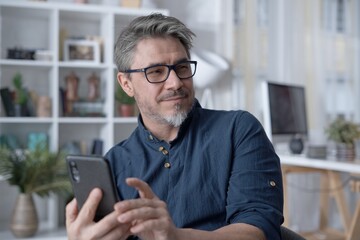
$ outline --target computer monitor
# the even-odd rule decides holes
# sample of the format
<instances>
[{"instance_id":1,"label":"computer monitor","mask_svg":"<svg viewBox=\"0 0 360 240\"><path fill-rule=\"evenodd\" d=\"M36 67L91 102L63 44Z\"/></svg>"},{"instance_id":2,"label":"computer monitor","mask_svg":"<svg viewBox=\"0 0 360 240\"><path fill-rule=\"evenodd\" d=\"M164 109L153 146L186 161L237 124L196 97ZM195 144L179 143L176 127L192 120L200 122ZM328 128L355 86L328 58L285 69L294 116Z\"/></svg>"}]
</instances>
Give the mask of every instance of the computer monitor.
<instances>
[{"instance_id":1,"label":"computer monitor","mask_svg":"<svg viewBox=\"0 0 360 240\"><path fill-rule=\"evenodd\" d=\"M298 85L263 81L263 94L264 116L264 127L270 140L274 141L274 137L282 137L287 136L292 138L296 135L301 135L303 138L306 137L308 132L307 123L306 101L305 94L305 87Z\"/></svg>"}]
</instances>

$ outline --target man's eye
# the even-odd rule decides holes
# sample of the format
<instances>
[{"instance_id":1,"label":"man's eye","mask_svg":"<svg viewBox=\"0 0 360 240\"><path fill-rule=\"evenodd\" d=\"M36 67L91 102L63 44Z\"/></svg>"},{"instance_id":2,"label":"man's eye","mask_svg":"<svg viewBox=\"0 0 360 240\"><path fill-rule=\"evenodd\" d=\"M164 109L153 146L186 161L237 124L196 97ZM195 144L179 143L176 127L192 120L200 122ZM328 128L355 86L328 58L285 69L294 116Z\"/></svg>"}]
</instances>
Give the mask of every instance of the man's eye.
<instances>
[{"instance_id":1,"label":"man's eye","mask_svg":"<svg viewBox=\"0 0 360 240\"><path fill-rule=\"evenodd\" d=\"M164 67L151 67L153 68L149 68L147 71L147 74L150 75L156 75L154 74L158 75L163 74L164 70Z\"/></svg>"},{"instance_id":2,"label":"man's eye","mask_svg":"<svg viewBox=\"0 0 360 240\"><path fill-rule=\"evenodd\" d=\"M189 64L180 64L176 66L176 71L186 71L190 68Z\"/></svg>"}]
</instances>

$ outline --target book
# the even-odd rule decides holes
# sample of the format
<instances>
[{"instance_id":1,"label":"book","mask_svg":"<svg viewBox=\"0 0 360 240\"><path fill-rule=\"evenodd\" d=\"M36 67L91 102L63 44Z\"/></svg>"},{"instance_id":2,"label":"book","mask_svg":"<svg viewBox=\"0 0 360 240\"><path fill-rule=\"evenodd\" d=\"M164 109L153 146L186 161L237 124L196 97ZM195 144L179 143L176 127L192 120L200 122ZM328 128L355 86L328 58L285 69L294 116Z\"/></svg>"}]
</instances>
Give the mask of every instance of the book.
<instances>
[{"instance_id":1,"label":"book","mask_svg":"<svg viewBox=\"0 0 360 240\"><path fill-rule=\"evenodd\" d=\"M103 155L103 141L99 139L94 139L93 142L91 154L96 155Z\"/></svg>"},{"instance_id":2,"label":"book","mask_svg":"<svg viewBox=\"0 0 360 240\"><path fill-rule=\"evenodd\" d=\"M67 112L66 105L66 92L64 88L60 87L59 90L59 109L61 110L60 115L65 116Z\"/></svg>"},{"instance_id":3,"label":"book","mask_svg":"<svg viewBox=\"0 0 360 240\"><path fill-rule=\"evenodd\" d=\"M33 98L32 96L37 93L31 92L27 89L25 89L26 98L27 98L26 106L27 110L26 112L26 116L32 117L36 116L36 107L34 103Z\"/></svg>"},{"instance_id":4,"label":"book","mask_svg":"<svg viewBox=\"0 0 360 240\"><path fill-rule=\"evenodd\" d=\"M0 89L0 93L2 101L5 111L6 115L9 116L15 116L15 110L13 101L11 92L10 92L9 88L5 87Z\"/></svg>"}]
</instances>

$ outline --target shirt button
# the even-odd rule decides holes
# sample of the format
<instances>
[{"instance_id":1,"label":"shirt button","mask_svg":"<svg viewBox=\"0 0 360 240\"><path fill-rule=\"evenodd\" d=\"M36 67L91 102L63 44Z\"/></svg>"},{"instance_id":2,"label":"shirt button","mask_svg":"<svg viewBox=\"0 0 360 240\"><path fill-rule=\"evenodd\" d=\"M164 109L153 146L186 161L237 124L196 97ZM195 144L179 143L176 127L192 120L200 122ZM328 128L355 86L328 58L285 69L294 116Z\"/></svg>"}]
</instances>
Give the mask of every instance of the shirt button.
<instances>
[{"instance_id":1,"label":"shirt button","mask_svg":"<svg viewBox=\"0 0 360 240\"><path fill-rule=\"evenodd\" d=\"M270 186L275 187L276 185L275 181L271 180L273 181L268 182L270 183Z\"/></svg>"},{"instance_id":2,"label":"shirt button","mask_svg":"<svg viewBox=\"0 0 360 240\"><path fill-rule=\"evenodd\" d=\"M166 155L168 154L168 151L165 149L163 149L162 152L165 156Z\"/></svg>"},{"instance_id":3,"label":"shirt button","mask_svg":"<svg viewBox=\"0 0 360 240\"><path fill-rule=\"evenodd\" d=\"M151 135L150 134L148 138L150 139L148 140L153 140L153 136Z\"/></svg>"},{"instance_id":4,"label":"shirt button","mask_svg":"<svg viewBox=\"0 0 360 240\"><path fill-rule=\"evenodd\" d=\"M171 166L172 165L168 162L167 161L164 165L165 168L170 168Z\"/></svg>"},{"instance_id":5,"label":"shirt button","mask_svg":"<svg viewBox=\"0 0 360 240\"><path fill-rule=\"evenodd\" d=\"M163 151L164 149L163 145L162 147L161 145L159 148L159 151Z\"/></svg>"}]
</instances>

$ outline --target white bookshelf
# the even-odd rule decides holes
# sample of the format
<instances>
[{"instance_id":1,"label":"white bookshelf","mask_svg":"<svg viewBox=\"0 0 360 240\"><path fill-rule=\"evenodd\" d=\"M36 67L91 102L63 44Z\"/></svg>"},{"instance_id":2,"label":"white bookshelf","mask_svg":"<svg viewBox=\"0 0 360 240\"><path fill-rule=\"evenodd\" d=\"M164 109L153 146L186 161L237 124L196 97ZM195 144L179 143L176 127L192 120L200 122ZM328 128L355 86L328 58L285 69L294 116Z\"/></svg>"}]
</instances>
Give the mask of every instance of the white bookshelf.
<instances>
[{"instance_id":1,"label":"white bookshelf","mask_svg":"<svg viewBox=\"0 0 360 240\"><path fill-rule=\"evenodd\" d=\"M11 134L16 136L22 146L27 147L27 135L31 132L47 132L51 150L57 151L66 143L73 141L84 141L90 149L93 139L100 139L104 142L103 149L104 153L115 144L126 138L137 125L137 117L119 117L116 112L116 104L114 100L116 69L113 59L113 53L114 43L121 29L135 17L156 12L160 12L168 16L168 10L162 9L123 8L118 6L110 6L98 4L76 4L68 2L64 3L51 1L30 1L20 0L14 1L0 0L0 88L7 87L13 89L12 78L17 71L23 75L23 83L28 90L35 91L40 95L50 96L51 100L51 116L43 118L37 117L7 117L2 102L0 106L0 134ZM65 87L64 79L73 70L80 79L78 95L83 98L87 91L87 79L94 71L100 79L100 95L103 102L103 111L104 117L65 117L61 110L59 87ZM103 42L103 57L100 63L64 61L62 57L60 35L60 29L65 29L68 36L84 36L89 35L102 37ZM7 59L7 49L16 47L48 50L51 54L53 59L48 61ZM57 214L49 209L48 226L57 227ZM48 206L54 207L57 200L50 200ZM4 212L2 207L0 203L0 212Z\"/></svg>"},{"instance_id":2,"label":"white bookshelf","mask_svg":"<svg viewBox=\"0 0 360 240\"><path fill-rule=\"evenodd\" d=\"M32 91L36 91L40 95L51 96L52 115L48 118L28 117L7 117L1 103L0 106L0 134L15 134L23 145L26 145L26 132L34 130L48 132L51 149L56 150L60 148L63 141L72 139L89 141L95 138L101 138L104 142L104 152L116 143L127 137L127 133L121 135L123 124L128 130L129 126L135 127L137 123L136 118L122 118L117 116L114 98L116 70L113 60L113 48L115 40L121 29L125 25L135 17L155 12L168 13L166 9L137 9L114 6L52 2L28 1L20 0L16 1L0 0L0 13L1 17L0 24L0 45L1 49L0 60L0 87L9 87L13 90L12 78L17 71L22 74L25 87ZM73 70L80 79L79 90L79 96L84 98L87 88L87 79L93 71L101 78L100 93L103 102L103 108L104 117L64 117L60 109L59 87L65 88L64 78ZM61 29L66 29L68 36L84 36L88 35L99 36L103 39L103 58L100 63L64 61L60 56L62 47L59 39ZM52 53L52 61L24 60L7 59L7 49L16 47L43 49Z\"/></svg>"}]
</instances>

